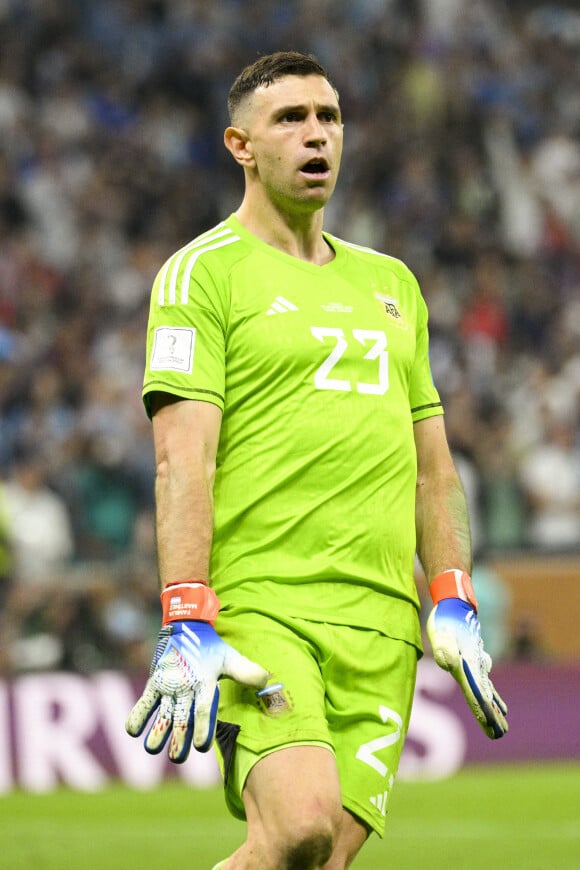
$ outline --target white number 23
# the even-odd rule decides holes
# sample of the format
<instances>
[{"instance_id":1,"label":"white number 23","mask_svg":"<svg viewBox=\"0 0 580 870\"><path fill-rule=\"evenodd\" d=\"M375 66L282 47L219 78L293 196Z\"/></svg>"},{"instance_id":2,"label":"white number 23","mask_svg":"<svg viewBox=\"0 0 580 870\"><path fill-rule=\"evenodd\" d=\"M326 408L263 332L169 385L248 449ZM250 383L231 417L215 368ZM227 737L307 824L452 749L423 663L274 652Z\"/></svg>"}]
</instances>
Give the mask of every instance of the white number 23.
<instances>
[{"instance_id":1,"label":"white number 23","mask_svg":"<svg viewBox=\"0 0 580 870\"><path fill-rule=\"evenodd\" d=\"M378 360L378 376L374 382L358 381L353 385L357 392L364 394L384 395L388 389L389 383L387 337L381 330L352 329L352 337L365 348L370 343L372 344L362 358L371 361ZM313 376L316 389L344 391L350 391L354 389L350 380L329 377L332 370L344 354L348 347L348 341L342 328L311 326L311 333L318 340L324 344L329 338L335 342L329 355L319 367Z\"/></svg>"}]
</instances>

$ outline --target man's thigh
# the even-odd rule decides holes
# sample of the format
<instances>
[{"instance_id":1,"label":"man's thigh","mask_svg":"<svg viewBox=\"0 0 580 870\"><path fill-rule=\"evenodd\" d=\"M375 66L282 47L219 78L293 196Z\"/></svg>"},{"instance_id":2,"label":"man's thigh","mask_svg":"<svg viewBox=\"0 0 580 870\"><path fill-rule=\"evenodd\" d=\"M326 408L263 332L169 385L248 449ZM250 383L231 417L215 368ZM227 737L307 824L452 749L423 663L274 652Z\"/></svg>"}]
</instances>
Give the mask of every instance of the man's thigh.
<instances>
[{"instance_id":1,"label":"man's thigh","mask_svg":"<svg viewBox=\"0 0 580 870\"><path fill-rule=\"evenodd\" d=\"M249 826L252 822L267 838L281 831L305 830L318 817L325 818L337 836L343 814L340 785L335 758L329 747L310 745L292 744L277 749L260 759L249 773L243 793L244 803Z\"/></svg>"}]
</instances>

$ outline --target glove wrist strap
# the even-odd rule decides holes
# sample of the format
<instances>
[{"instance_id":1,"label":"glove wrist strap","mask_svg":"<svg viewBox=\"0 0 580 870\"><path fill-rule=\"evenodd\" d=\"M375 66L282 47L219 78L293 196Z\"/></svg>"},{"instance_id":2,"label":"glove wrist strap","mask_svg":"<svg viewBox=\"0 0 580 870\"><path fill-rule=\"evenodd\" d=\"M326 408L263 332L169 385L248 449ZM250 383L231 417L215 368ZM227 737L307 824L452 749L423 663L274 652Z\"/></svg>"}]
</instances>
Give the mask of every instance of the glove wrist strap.
<instances>
[{"instance_id":1,"label":"glove wrist strap","mask_svg":"<svg viewBox=\"0 0 580 870\"><path fill-rule=\"evenodd\" d=\"M459 569L449 569L435 576L430 585L429 590L434 604L436 605L442 600L450 598L458 598L470 604L477 613L478 606L470 575Z\"/></svg>"},{"instance_id":2,"label":"glove wrist strap","mask_svg":"<svg viewBox=\"0 0 580 870\"><path fill-rule=\"evenodd\" d=\"M167 584L161 593L161 599L163 616L162 621L163 626L176 621L187 620L195 620L208 622L213 624L219 612L220 603L215 592L204 581L192 580Z\"/></svg>"}]
</instances>

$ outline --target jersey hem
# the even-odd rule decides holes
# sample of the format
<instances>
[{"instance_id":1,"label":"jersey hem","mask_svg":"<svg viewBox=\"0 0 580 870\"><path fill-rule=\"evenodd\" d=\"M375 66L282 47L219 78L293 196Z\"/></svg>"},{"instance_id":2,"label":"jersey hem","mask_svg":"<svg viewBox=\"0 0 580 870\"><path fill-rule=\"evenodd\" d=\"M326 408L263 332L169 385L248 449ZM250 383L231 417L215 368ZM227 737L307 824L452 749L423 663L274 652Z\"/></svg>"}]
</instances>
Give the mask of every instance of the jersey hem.
<instances>
[{"instance_id":1,"label":"jersey hem","mask_svg":"<svg viewBox=\"0 0 580 870\"><path fill-rule=\"evenodd\" d=\"M149 420L152 416L151 409L151 394L155 392L163 392L179 398L203 401L216 405L220 410L224 411L225 399L218 393L210 390L199 388L190 388L176 387L175 385L162 381L149 381L143 386L142 397L143 403Z\"/></svg>"},{"instance_id":2,"label":"jersey hem","mask_svg":"<svg viewBox=\"0 0 580 870\"><path fill-rule=\"evenodd\" d=\"M401 630L396 624L397 617L390 619L385 614L380 618L364 619L360 613L355 614L351 612L348 618L341 619L335 614L304 614L304 611L296 612L289 610L283 612L279 609L265 607L249 602L225 602L221 595L222 607L217 618L218 623L220 615L229 616L246 612L257 613L283 623L287 620L294 620L299 619L314 623L343 626L364 630L376 631L384 636L413 646L417 652L418 660L423 656L423 649L418 611L415 605L409 601L405 602L414 610L415 616L406 629ZM392 600L401 600L391 596Z\"/></svg>"},{"instance_id":3,"label":"jersey hem","mask_svg":"<svg viewBox=\"0 0 580 870\"><path fill-rule=\"evenodd\" d=\"M441 402L437 403L433 403L421 406L411 410L412 419L413 423L432 417L444 415L444 410Z\"/></svg>"}]
</instances>

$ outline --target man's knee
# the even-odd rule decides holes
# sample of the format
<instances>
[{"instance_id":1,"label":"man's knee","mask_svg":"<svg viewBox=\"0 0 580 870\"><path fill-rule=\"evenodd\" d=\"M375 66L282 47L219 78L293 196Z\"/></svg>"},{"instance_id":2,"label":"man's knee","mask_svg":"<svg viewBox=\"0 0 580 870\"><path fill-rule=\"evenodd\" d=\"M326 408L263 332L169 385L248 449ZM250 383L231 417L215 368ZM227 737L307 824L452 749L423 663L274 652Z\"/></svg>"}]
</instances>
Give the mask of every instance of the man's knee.
<instances>
[{"instance_id":1,"label":"man's knee","mask_svg":"<svg viewBox=\"0 0 580 870\"><path fill-rule=\"evenodd\" d=\"M281 807L263 825L260 839L267 844L270 855L276 855L275 866L285 870L314 870L323 866L331 857L340 834L342 808L334 795L323 795L319 794L290 799L285 805L281 813Z\"/></svg>"},{"instance_id":2,"label":"man's knee","mask_svg":"<svg viewBox=\"0 0 580 870\"><path fill-rule=\"evenodd\" d=\"M330 859L339 837L343 812L340 788L334 757L326 748L297 745L266 756L257 763L248 778L243 797L248 824L248 847L267 857L263 866L284 870L314 870L323 866Z\"/></svg>"},{"instance_id":3,"label":"man's knee","mask_svg":"<svg viewBox=\"0 0 580 870\"><path fill-rule=\"evenodd\" d=\"M339 825L331 813L321 814L319 813L310 817L303 817L287 827L281 838L280 845L281 866L288 870L311 870L322 867L331 857L338 837Z\"/></svg>"}]
</instances>

